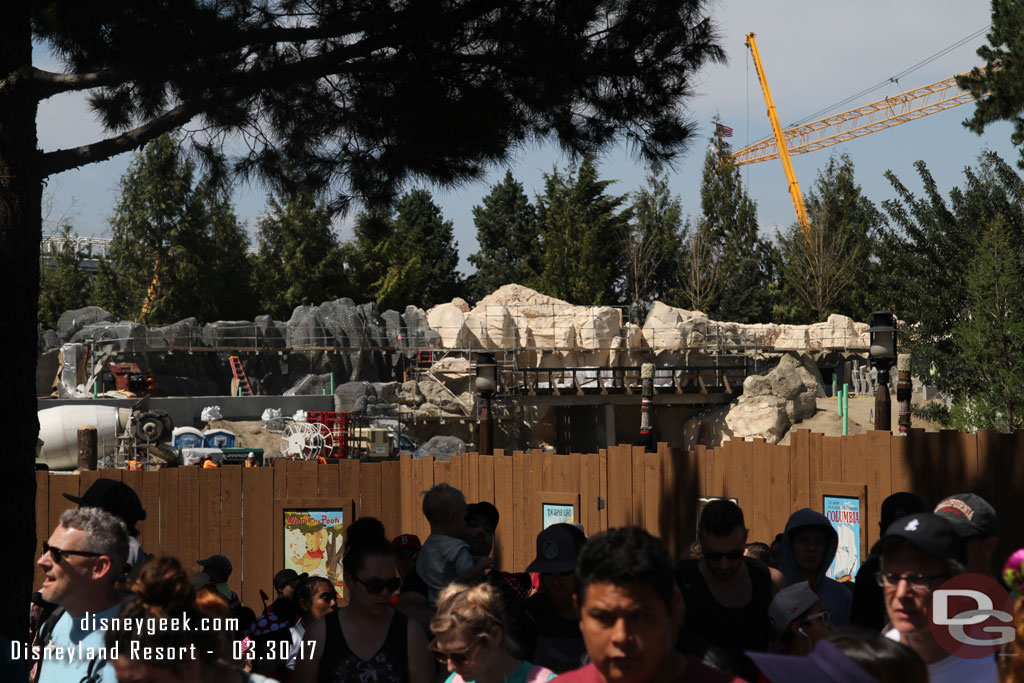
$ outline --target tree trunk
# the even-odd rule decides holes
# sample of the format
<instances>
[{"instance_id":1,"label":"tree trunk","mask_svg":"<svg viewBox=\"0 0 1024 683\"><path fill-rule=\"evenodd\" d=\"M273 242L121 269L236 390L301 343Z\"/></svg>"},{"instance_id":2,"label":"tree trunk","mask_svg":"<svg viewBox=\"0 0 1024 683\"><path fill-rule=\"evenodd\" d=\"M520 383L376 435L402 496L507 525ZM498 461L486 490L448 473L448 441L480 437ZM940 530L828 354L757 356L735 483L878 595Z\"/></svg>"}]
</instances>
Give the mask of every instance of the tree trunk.
<instances>
[{"instance_id":1,"label":"tree trunk","mask_svg":"<svg viewBox=\"0 0 1024 683\"><path fill-rule=\"evenodd\" d=\"M36 540L34 459L38 432L35 393L35 372L37 357L37 306L38 302L41 184L36 134L37 97L13 74L31 65L30 3L18 2L9 5L0 28L0 76L9 78L0 92L0 289L7 303L4 308L4 333L0 340L0 404L7 432L0 460L0 517L5 523L4 545L9 571L4 591L0 591L0 633L13 640L24 640L27 635L29 597L32 589Z\"/></svg>"}]
</instances>

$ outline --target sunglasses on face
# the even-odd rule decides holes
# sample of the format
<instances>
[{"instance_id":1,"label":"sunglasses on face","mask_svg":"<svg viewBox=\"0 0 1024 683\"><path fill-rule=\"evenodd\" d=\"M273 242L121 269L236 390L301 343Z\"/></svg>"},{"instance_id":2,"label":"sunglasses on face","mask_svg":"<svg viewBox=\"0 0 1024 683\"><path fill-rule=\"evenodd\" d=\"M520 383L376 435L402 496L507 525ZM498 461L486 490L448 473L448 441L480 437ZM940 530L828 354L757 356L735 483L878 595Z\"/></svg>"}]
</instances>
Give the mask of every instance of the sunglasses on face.
<instances>
[{"instance_id":1,"label":"sunglasses on face","mask_svg":"<svg viewBox=\"0 0 1024 683\"><path fill-rule=\"evenodd\" d=\"M933 582L936 580L948 577L945 574L929 575L918 573L897 574L890 572L876 572L876 579L879 586L895 589L903 579L906 581L910 590L916 593L922 593L931 590Z\"/></svg>"},{"instance_id":2,"label":"sunglasses on face","mask_svg":"<svg viewBox=\"0 0 1024 683\"><path fill-rule=\"evenodd\" d=\"M832 624L830 613L825 610L809 614L805 617L804 622L807 623L819 618L822 624L827 627Z\"/></svg>"},{"instance_id":3,"label":"sunglasses on face","mask_svg":"<svg viewBox=\"0 0 1024 683\"><path fill-rule=\"evenodd\" d=\"M363 585L367 592L373 595L378 595L385 591L390 594L395 592L401 585L401 580L397 577L393 577L389 579L371 578L365 581L357 577L352 577L359 583Z\"/></svg>"},{"instance_id":4,"label":"sunglasses on face","mask_svg":"<svg viewBox=\"0 0 1024 683\"><path fill-rule=\"evenodd\" d=\"M54 562L58 564L62 562L63 556L73 556L75 555L87 557L98 557L104 554L95 552L78 550L67 550L52 546L44 541L42 545L42 556L49 552Z\"/></svg>"},{"instance_id":5,"label":"sunglasses on face","mask_svg":"<svg viewBox=\"0 0 1024 683\"><path fill-rule=\"evenodd\" d=\"M713 562L722 560L723 559L735 560L740 559L743 555L743 550L733 550L735 551L724 552L704 551L703 556L705 560Z\"/></svg>"},{"instance_id":6,"label":"sunglasses on face","mask_svg":"<svg viewBox=\"0 0 1024 683\"><path fill-rule=\"evenodd\" d=\"M446 651L434 646L429 649L431 653L439 663L446 664L449 662L456 667L462 666L471 658L473 653L479 645L478 642L460 651Z\"/></svg>"}]
</instances>

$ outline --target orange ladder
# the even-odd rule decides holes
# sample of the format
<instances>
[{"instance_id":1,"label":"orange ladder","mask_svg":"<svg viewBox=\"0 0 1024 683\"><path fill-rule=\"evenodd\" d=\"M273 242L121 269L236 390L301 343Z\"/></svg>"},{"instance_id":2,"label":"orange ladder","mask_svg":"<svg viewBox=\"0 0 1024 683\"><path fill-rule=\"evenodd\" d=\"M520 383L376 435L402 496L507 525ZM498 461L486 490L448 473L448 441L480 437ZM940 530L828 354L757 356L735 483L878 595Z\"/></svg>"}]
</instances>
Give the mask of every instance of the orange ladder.
<instances>
[{"instance_id":1,"label":"orange ladder","mask_svg":"<svg viewBox=\"0 0 1024 683\"><path fill-rule=\"evenodd\" d=\"M229 356L229 361L234 378L238 381L239 395L246 396L254 396L248 379L245 373L240 360L238 356Z\"/></svg>"}]
</instances>

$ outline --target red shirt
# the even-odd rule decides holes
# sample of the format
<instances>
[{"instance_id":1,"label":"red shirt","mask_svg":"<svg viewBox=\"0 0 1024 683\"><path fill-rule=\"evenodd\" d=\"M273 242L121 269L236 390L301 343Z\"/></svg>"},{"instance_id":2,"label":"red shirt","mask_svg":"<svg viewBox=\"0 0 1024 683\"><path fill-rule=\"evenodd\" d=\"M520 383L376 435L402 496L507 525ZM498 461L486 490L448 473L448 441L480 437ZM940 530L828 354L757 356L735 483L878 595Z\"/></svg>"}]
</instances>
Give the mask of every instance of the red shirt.
<instances>
[{"instance_id":1,"label":"red shirt","mask_svg":"<svg viewBox=\"0 0 1024 683\"><path fill-rule=\"evenodd\" d=\"M687 656L688 664L682 676L675 680L667 683L746 683L743 679L712 669L693 657ZM606 683L595 665L591 663L581 668L567 672L553 679L553 683Z\"/></svg>"}]
</instances>

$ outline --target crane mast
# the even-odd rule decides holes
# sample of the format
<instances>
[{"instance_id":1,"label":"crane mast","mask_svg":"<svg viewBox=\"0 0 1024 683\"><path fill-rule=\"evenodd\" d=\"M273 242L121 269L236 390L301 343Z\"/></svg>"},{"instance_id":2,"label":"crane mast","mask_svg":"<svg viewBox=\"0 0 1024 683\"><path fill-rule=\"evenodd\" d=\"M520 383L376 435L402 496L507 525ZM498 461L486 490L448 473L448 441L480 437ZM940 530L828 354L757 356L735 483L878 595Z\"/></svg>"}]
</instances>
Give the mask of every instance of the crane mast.
<instances>
[{"instance_id":1,"label":"crane mast","mask_svg":"<svg viewBox=\"0 0 1024 683\"><path fill-rule=\"evenodd\" d=\"M768 115L774 135L779 156L782 162L788 185L788 189L802 230L806 236L810 226L801 192L790 159L783 130L780 124L760 58L755 38L755 34L752 32L747 34L745 45L750 49L766 104Z\"/></svg>"}]
</instances>

